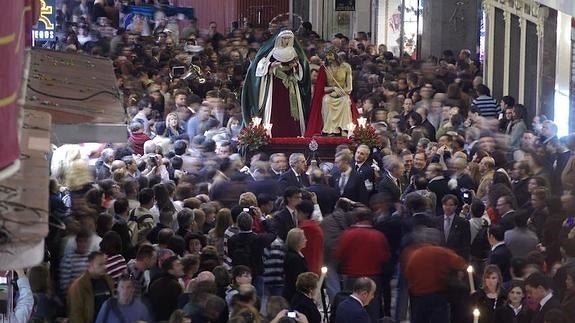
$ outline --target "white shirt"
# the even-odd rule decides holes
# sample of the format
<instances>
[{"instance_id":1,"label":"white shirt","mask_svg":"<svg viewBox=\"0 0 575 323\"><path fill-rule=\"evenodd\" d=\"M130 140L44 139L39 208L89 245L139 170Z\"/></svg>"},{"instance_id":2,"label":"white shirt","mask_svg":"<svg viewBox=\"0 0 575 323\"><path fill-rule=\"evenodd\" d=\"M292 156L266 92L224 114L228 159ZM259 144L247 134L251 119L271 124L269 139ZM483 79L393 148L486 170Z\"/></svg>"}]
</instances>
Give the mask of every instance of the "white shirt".
<instances>
[{"instance_id":1,"label":"white shirt","mask_svg":"<svg viewBox=\"0 0 575 323\"><path fill-rule=\"evenodd\" d=\"M349 296L354 299L360 303L362 307L366 307L365 306L359 298L352 294Z\"/></svg>"},{"instance_id":2,"label":"white shirt","mask_svg":"<svg viewBox=\"0 0 575 323\"><path fill-rule=\"evenodd\" d=\"M514 313L516 317L521 310L522 308L522 305L520 305L516 308L514 307L510 304L508 304L510 308L513 308L511 309L515 312Z\"/></svg>"},{"instance_id":3,"label":"white shirt","mask_svg":"<svg viewBox=\"0 0 575 323\"><path fill-rule=\"evenodd\" d=\"M498 246L506 244L504 243L506 242L502 241L497 243L493 246L492 245L491 251L493 252Z\"/></svg>"},{"instance_id":4,"label":"white shirt","mask_svg":"<svg viewBox=\"0 0 575 323\"><path fill-rule=\"evenodd\" d=\"M541 308L552 298L553 294L552 292L548 292L550 293L548 294L543 298L541 300L539 303L541 307Z\"/></svg>"}]
</instances>

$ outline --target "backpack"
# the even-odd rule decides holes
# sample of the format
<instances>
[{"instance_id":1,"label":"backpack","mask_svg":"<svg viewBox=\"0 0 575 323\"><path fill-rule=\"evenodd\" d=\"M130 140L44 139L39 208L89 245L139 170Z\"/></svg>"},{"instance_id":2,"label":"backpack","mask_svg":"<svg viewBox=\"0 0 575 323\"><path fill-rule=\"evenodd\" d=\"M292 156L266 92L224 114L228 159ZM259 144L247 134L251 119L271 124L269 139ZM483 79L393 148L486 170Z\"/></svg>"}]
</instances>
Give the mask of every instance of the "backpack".
<instances>
[{"instance_id":1,"label":"backpack","mask_svg":"<svg viewBox=\"0 0 575 323\"><path fill-rule=\"evenodd\" d=\"M253 271L252 249L251 251L252 234L246 235L238 238L238 243L236 247L232 252L231 257L232 262L232 266L244 265L249 267Z\"/></svg>"},{"instance_id":2,"label":"backpack","mask_svg":"<svg viewBox=\"0 0 575 323\"><path fill-rule=\"evenodd\" d=\"M149 219L153 221L153 217L150 213L143 214L138 217L135 214L136 209L133 209L129 214L127 225L130 232L130 236L132 241L132 245L136 245L141 242L145 240L148 233L152 230L153 226L147 226L143 224Z\"/></svg>"}]
</instances>

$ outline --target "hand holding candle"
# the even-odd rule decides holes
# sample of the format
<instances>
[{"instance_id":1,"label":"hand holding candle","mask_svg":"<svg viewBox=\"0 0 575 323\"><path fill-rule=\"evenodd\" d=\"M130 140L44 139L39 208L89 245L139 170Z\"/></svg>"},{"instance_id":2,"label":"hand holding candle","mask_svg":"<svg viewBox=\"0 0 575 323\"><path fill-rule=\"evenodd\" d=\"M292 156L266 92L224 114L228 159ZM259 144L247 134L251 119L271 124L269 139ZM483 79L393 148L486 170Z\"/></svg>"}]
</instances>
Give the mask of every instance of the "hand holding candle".
<instances>
[{"instance_id":1,"label":"hand holding candle","mask_svg":"<svg viewBox=\"0 0 575 323\"><path fill-rule=\"evenodd\" d=\"M472 266L471 265L467 267L467 270L469 281L470 290L472 293L475 292L475 288L473 274L474 270Z\"/></svg>"},{"instance_id":2,"label":"hand holding candle","mask_svg":"<svg viewBox=\"0 0 575 323\"><path fill-rule=\"evenodd\" d=\"M322 267L321 268L321 273L315 292L314 299L318 299L320 295L321 289L327 273L328 269L328 268L324 266Z\"/></svg>"},{"instance_id":3,"label":"hand holding candle","mask_svg":"<svg viewBox=\"0 0 575 323\"><path fill-rule=\"evenodd\" d=\"M474 317L473 321L474 323L478 323L479 321L480 312L477 307L473 311L473 317Z\"/></svg>"}]
</instances>

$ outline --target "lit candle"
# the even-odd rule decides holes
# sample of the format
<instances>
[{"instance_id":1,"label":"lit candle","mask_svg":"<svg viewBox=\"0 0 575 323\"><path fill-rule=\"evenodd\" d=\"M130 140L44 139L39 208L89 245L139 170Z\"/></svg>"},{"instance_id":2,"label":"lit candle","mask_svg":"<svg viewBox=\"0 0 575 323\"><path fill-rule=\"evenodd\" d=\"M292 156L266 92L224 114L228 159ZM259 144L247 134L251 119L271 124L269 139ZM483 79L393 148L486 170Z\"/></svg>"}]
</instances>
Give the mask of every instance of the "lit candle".
<instances>
[{"instance_id":1,"label":"lit candle","mask_svg":"<svg viewBox=\"0 0 575 323\"><path fill-rule=\"evenodd\" d=\"M258 117L253 117L252 120L252 122L256 127L260 125L262 120L262 118Z\"/></svg>"},{"instance_id":2,"label":"lit candle","mask_svg":"<svg viewBox=\"0 0 575 323\"><path fill-rule=\"evenodd\" d=\"M266 130L268 135L271 137L271 130L273 126L273 124L269 123L267 124L265 124L264 127Z\"/></svg>"},{"instance_id":3,"label":"lit candle","mask_svg":"<svg viewBox=\"0 0 575 323\"><path fill-rule=\"evenodd\" d=\"M328 268L324 266L322 267L321 268L321 273L315 292L315 299L319 299L322 286L326 276L328 269Z\"/></svg>"},{"instance_id":4,"label":"lit candle","mask_svg":"<svg viewBox=\"0 0 575 323\"><path fill-rule=\"evenodd\" d=\"M467 267L467 271L468 275L470 290L471 292L475 292L475 289L473 275L474 270L472 266L471 265Z\"/></svg>"},{"instance_id":5,"label":"lit candle","mask_svg":"<svg viewBox=\"0 0 575 323\"><path fill-rule=\"evenodd\" d=\"M473 315L474 319L473 322L475 323L479 323L480 310L479 312L478 308L475 308L473 311Z\"/></svg>"},{"instance_id":6,"label":"lit candle","mask_svg":"<svg viewBox=\"0 0 575 323\"><path fill-rule=\"evenodd\" d=\"M348 138L352 136L354 131L356 127L357 126L353 123L349 123L348 126Z\"/></svg>"},{"instance_id":7,"label":"lit candle","mask_svg":"<svg viewBox=\"0 0 575 323\"><path fill-rule=\"evenodd\" d=\"M365 127L366 125L367 119L364 117L359 117L357 120L359 126L361 127Z\"/></svg>"}]
</instances>

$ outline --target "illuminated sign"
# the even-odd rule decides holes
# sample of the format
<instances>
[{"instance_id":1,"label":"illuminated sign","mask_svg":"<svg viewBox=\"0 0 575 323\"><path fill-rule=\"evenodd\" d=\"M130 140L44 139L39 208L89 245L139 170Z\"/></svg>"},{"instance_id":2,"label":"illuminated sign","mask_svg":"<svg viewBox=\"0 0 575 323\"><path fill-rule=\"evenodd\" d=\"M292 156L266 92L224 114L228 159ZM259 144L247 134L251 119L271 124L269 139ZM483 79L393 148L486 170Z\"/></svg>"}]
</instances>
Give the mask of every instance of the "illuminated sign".
<instances>
[{"instance_id":1,"label":"illuminated sign","mask_svg":"<svg viewBox=\"0 0 575 323\"><path fill-rule=\"evenodd\" d=\"M355 0L335 0L335 11L355 11Z\"/></svg>"},{"instance_id":2,"label":"illuminated sign","mask_svg":"<svg viewBox=\"0 0 575 323\"><path fill-rule=\"evenodd\" d=\"M39 20L35 28L32 29L33 37L35 41L46 41L55 39L55 0L40 0L41 6L40 15Z\"/></svg>"}]
</instances>

